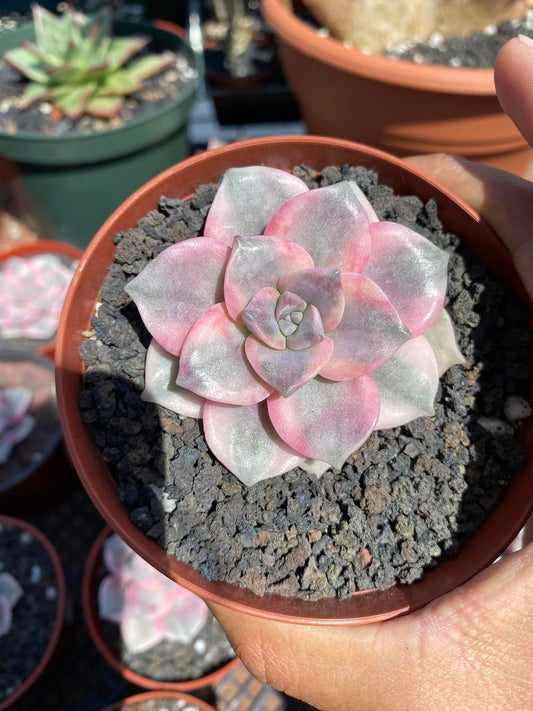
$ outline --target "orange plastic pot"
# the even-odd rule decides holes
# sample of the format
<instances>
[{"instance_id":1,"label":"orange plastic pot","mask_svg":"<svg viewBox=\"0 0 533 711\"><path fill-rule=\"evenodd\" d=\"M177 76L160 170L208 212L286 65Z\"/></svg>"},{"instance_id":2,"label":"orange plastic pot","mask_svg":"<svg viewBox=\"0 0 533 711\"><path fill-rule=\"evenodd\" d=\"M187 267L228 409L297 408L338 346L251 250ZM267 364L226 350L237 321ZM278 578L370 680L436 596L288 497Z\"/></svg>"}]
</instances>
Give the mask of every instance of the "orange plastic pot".
<instances>
[{"instance_id":1,"label":"orange plastic pot","mask_svg":"<svg viewBox=\"0 0 533 711\"><path fill-rule=\"evenodd\" d=\"M213 672L197 679L178 682L166 682L152 679L137 673L125 665L112 647L105 638L102 631L97 609L97 587L98 583L97 572L103 561L103 545L105 541L113 532L107 525L101 532L91 547L84 572L82 588L82 601L84 616L91 638L102 655L111 666L128 681L146 689L154 689L179 692L194 691L215 685L235 666L239 663L239 659L236 657Z\"/></svg>"},{"instance_id":2,"label":"orange plastic pot","mask_svg":"<svg viewBox=\"0 0 533 711\"><path fill-rule=\"evenodd\" d=\"M215 711L215 709L202 700L179 692L165 691L153 691L135 695L105 707L100 711L119 711L123 708L134 707L136 704L153 700L182 700L193 706L203 711Z\"/></svg>"},{"instance_id":3,"label":"orange plastic pot","mask_svg":"<svg viewBox=\"0 0 533 711\"><path fill-rule=\"evenodd\" d=\"M297 99L309 133L338 137L362 142L399 155L440 152L454 153L526 176L533 174L533 153L513 123L501 110L496 94L492 69L457 68L394 60L377 54L370 55L346 46L339 40L321 36L290 9L293 3L286 0L260 0L263 15L278 37L281 61L288 82Z\"/></svg>"},{"instance_id":4,"label":"orange plastic pot","mask_svg":"<svg viewBox=\"0 0 533 711\"><path fill-rule=\"evenodd\" d=\"M0 524L7 524L18 528L22 531L28 533L43 547L51 561L55 572L57 592L57 602L55 623L48 645L41 659L33 671L19 687L6 699L0 703L0 711L4 711L18 700L38 679L49 663L56 649L64 623L66 600L66 589L63 571L58 554L49 539L38 529L24 520L8 516L0 515ZM3 642L2 653L3 655L8 653Z\"/></svg>"},{"instance_id":5,"label":"orange plastic pot","mask_svg":"<svg viewBox=\"0 0 533 711\"><path fill-rule=\"evenodd\" d=\"M82 388L83 365L77 351L92 314L100 286L113 259L115 233L135 226L137 221L155 208L161 195L186 199L201 183L216 182L227 168L261 164L287 170L303 163L316 169L329 165L363 165L377 171L381 181L391 185L398 194L416 194L423 200L435 199L446 230L463 236L467 246L501 278L520 286L508 252L492 231L473 210L447 190L398 158L368 147L342 140L308 136L288 136L243 141L197 155L162 173L134 194L106 222L86 250L71 284L61 318L56 349L56 383L65 440L78 473L93 501L109 524L137 552L156 568L202 597L239 611L270 619L307 624L362 624L394 617L419 608L464 582L492 562L507 546L525 523L533 503L533 461L515 476L503 500L478 531L462 548L458 556L446 561L427 573L423 580L409 586L396 586L388 590L359 592L342 601L330 598L315 602L272 596L258 596L247 590L225 582L207 581L198 571L166 554L157 543L144 535L129 520L128 512L118 499L114 480L92 438L89 427L83 424L76 400ZM526 446L532 448L532 425L524 431Z\"/></svg>"},{"instance_id":6,"label":"orange plastic pot","mask_svg":"<svg viewBox=\"0 0 533 711\"><path fill-rule=\"evenodd\" d=\"M73 260L80 260L83 251L72 245L64 242L52 240L38 240L18 245L13 247L0 253L0 264L13 257L30 257L39 254L53 254L62 257L67 257ZM47 356L53 359L55 350L55 338L50 342L40 346L35 349L37 353Z\"/></svg>"}]
</instances>

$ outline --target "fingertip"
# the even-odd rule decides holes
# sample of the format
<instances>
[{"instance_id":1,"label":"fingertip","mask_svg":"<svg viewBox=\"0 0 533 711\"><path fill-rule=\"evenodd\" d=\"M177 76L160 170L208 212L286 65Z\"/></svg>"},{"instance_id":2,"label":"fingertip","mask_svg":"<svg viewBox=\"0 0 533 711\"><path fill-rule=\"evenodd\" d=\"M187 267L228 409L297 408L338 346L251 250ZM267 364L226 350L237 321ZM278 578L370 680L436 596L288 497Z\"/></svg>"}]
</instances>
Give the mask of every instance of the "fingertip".
<instances>
[{"instance_id":1,"label":"fingertip","mask_svg":"<svg viewBox=\"0 0 533 711\"><path fill-rule=\"evenodd\" d=\"M533 39L520 34L506 43L500 51L495 62L494 73L495 84L499 101L502 108L511 118L528 142L533 146Z\"/></svg>"}]
</instances>

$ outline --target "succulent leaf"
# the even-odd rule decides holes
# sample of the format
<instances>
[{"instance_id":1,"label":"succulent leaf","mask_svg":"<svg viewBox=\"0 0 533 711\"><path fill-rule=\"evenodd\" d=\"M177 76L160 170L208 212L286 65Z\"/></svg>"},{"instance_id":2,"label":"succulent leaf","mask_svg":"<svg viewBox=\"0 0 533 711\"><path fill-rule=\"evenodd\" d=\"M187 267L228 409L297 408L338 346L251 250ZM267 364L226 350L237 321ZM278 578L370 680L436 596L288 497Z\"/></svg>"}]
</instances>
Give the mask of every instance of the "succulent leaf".
<instances>
[{"instance_id":1,"label":"succulent leaf","mask_svg":"<svg viewBox=\"0 0 533 711\"><path fill-rule=\"evenodd\" d=\"M103 96L95 95L91 97L87 103L86 108L87 113L97 117L108 118L119 115L124 105L124 98L120 96Z\"/></svg>"},{"instance_id":2,"label":"succulent leaf","mask_svg":"<svg viewBox=\"0 0 533 711\"><path fill-rule=\"evenodd\" d=\"M286 472L302 463L303 458L289 447L278 435L270 422L265 401L244 407L239 407L209 402L205 407L203 419L206 442L217 458L247 486L251 486L260 481Z\"/></svg>"},{"instance_id":3,"label":"succulent leaf","mask_svg":"<svg viewBox=\"0 0 533 711\"><path fill-rule=\"evenodd\" d=\"M25 47L18 47L4 53L3 57L12 67L29 79L42 84L46 84L48 80L47 70L48 65L43 62L36 54Z\"/></svg>"},{"instance_id":4,"label":"succulent leaf","mask_svg":"<svg viewBox=\"0 0 533 711\"><path fill-rule=\"evenodd\" d=\"M131 62L127 69L127 73L130 77L132 81L136 81L139 86L144 79L155 75L171 67L175 62L175 54L167 52L160 55L149 55L137 59Z\"/></svg>"},{"instance_id":5,"label":"succulent leaf","mask_svg":"<svg viewBox=\"0 0 533 711\"><path fill-rule=\"evenodd\" d=\"M229 317L226 307L222 304L215 304L198 319L187 335L181 353L177 384L209 400L236 405L251 405L263 400L273 391L261 380L243 357L244 345L248 332L246 328L236 323Z\"/></svg>"},{"instance_id":6,"label":"succulent leaf","mask_svg":"<svg viewBox=\"0 0 533 711\"><path fill-rule=\"evenodd\" d=\"M315 269L309 270L296 271L284 276L279 280L278 287L281 292L290 292L298 295L308 304L314 305L319 311L325 332L333 329L339 324L343 316L345 301L340 271L332 269L328 270Z\"/></svg>"},{"instance_id":7,"label":"succulent leaf","mask_svg":"<svg viewBox=\"0 0 533 711\"><path fill-rule=\"evenodd\" d=\"M253 166L240 168L230 168L225 172L207 217L203 234L232 246L235 235L253 236L262 234L267 224L278 209L290 199L309 190L303 181L288 173L264 166Z\"/></svg>"},{"instance_id":8,"label":"succulent leaf","mask_svg":"<svg viewBox=\"0 0 533 711\"><path fill-rule=\"evenodd\" d=\"M68 13L62 17L58 17L41 6L34 4L32 7L32 15L37 46L42 53L57 60L60 60L68 44L69 31L71 26L71 19Z\"/></svg>"},{"instance_id":9,"label":"succulent leaf","mask_svg":"<svg viewBox=\"0 0 533 711\"><path fill-rule=\"evenodd\" d=\"M110 70L113 71L121 67L133 56L146 46L149 41L150 37L116 37L108 50L105 58Z\"/></svg>"},{"instance_id":10,"label":"succulent leaf","mask_svg":"<svg viewBox=\"0 0 533 711\"><path fill-rule=\"evenodd\" d=\"M292 241L305 249L311 256L316 267L323 269L339 269L344 272L362 272L368 260L371 246L368 217L363 207L348 184L343 182L309 191L285 203L276 213L265 228L265 235L273 235Z\"/></svg>"},{"instance_id":11,"label":"succulent leaf","mask_svg":"<svg viewBox=\"0 0 533 711\"><path fill-rule=\"evenodd\" d=\"M278 350L283 350L286 345L286 340L284 335L280 331L276 314L276 308L280 295L278 291L271 287L265 287L257 292L242 312L242 320L249 330L254 334L262 341L271 348Z\"/></svg>"},{"instance_id":12,"label":"succulent leaf","mask_svg":"<svg viewBox=\"0 0 533 711\"><path fill-rule=\"evenodd\" d=\"M431 327L423 334L430 344L434 352L437 363L439 377L451 367L457 364L463 364L465 360L458 348L451 318L446 310L443 308L438 317Z\"/></svg>"},{"instance_id":13,"label":"succulent leaf","mask_svg":"<svg viewBox=\"0 0 533 711\"><path fill-rule=\"evenodd\" d=\"M84 112L86 106L90 98L94 93L96 86L95 82L90 84L76 86L69 90L65 90L61 89L54 97L54 102L60 109L64 115L74 120L79 118Z\"/></svg>"}]
</instances>

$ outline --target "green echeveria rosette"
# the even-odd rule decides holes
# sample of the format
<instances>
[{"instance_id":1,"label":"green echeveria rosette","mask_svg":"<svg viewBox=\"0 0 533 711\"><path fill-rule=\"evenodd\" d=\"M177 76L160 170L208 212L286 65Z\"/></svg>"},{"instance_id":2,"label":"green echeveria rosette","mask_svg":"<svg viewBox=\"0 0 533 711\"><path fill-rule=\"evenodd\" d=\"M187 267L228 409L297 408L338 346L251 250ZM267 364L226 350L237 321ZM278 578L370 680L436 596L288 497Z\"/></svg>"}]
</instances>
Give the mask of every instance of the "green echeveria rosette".
<instances>
[{"instance_id":1,"label":"green echeveria rosette","mask_svg":"<svg viewBox=\"0 0 533 711\"><path fill-rule=\"evenodd\" d=\"M462 362L449 316L443 308L447 284L448 254L411 229L393 222L381 222L354 181L311 190L298 178L281 170L256 166L226 171L206 220L204 235L168 247L125 287L153 338L147 353L143 400L155 402L183 416L203 419L205 439L214 455L247 486L297 467L321 475L330 465L339 468L374 430L398 426L424 415L431 415L440 375L452 365Z\"/></svg>"}]
</instances>

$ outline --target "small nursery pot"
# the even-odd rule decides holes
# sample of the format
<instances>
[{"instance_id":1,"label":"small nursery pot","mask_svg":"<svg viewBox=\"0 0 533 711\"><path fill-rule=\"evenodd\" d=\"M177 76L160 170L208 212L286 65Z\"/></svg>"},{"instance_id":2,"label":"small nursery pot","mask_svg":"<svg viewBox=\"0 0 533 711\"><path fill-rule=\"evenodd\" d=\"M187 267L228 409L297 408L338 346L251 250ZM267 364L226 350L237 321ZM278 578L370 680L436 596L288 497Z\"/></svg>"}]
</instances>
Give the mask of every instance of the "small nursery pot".
<instances>
[{"instance_id":1,"label":"small nursery pot","mask_svg":"<svg viewBox=\"0 0 533 711\"><path fill-rule=\"evenodd\" d=\"M175 691L153 691L135 695L105 707L100 711L119 711L124 707L128 708L132 707L143 702L162 700L181 700L191 705L196 707L201 711L215 711L213 707L202 700L192 696Z\"/></svg>"},{"instance_id":2,"label":"small nursery pot","mask_svg":"<svg viewBox=\"0 0 533 711\"><path fill-rule=\"evenodd\" d=\"M51 254L60 257L64 257L70 260L79 260L82 255L82 250L75 246L67 243L53 240L38 240L36 241L17 245L1 253L0 254L0 265L4 262L13 257L29 257L42 254ZM44 355L53 359L55 350L55 336L52 341L40 345L35 349L38 354Z\"/></svg>"},{"instance_id":3,"label":"small nursery pot","mask_svg":"<svg viewBox=\"0 0 533 711\"><path fill-rule=\"evenodd\" d=\"M141 675L125 665L104 636L97 608L97 574L103 560L103 546L106 539L112 534L112 530L106 526L96 539L89 553L84 573L82 587L82 602L84 615L91 638L102 655L110 665L128 681L146 689L157 689L177 692L182 691L193 691L210 686L214 686L235 666L240 662L237 656L215 671L199 678L178 682L166 682L157 680Z\"/></svg>"},{"instance_id":4,"label":"small nursery pot","mask_svg":"<svg viewBox=\"0 0 533 711\"><path fill-rule=\"evenodd\" d=\"M66 596L66 589L63 571L58 554L49 539L38 529L26 521L8 516L0 515L0 525L9 525L19 529L23 532L27 533L41 545L53 565L55 576L55 583L57 591L55 620L52 633L47 646L42 657L31 673L19 687L6 699L0 703L0 711L8 708L24 694L37 680L49 663L56 649L60 636L65 616ZM6 655L9 653L5 645L6 641L2 640L2 654Z\"/></svg>"},{"instance_id":5,"label":"small nursery pot","mask_svg":"<svg viewBox=\"0 0 533 711\"><path fill-rule=\"evenodd\" d=\"M519 282L508 252L492 231L473 210L447 190L398 158L368 147L337 139L308 136L257 139L234 144L198 155L163 173L140 189L115 212L98 233L84 255L72 282L63 311L57 341L57 388L65 437L74 465L89 494L106 520L132 548L156 568L200 596L239 611L270 619L306 624L362 624L394 617L417 609L463 583L492 562L506 547L525 523L532 505L533 465L531 460L513 479L503 499L476 533L465 543L456 557L443 562L426 574L424 579L409 586L397 585L384 591L363 591L341 601L331 597L312 602L273 595L262 597L235 585L224 582L209 581L191 566L177 561L133 525L126 509L119 500L113 478L93 440L89 427L84 424L76 402L82 389L83 364L77 351L90 320L100 287L114 255L113 237L116 232L134 227L137 221L156 208L161 195L184 199L190 197L197 186L210 182L215 183L228 167L263 165L288 170L302 164L318 169L328 165L362 165L377 171L381 180L399 194L414 194L424 201L433 198L437 203L440 217L447 230L462 235L469 250L485 262L499 278L519 288ZM532 423L524 427L524 443L531 450Z\"/></svg>"},{"instance_id":6,"label":"small nursery pot","mask_svg":"<svg viewBox=\"0 0 533 711\"><path fill-rule=\"evenodd\" d=\"M23 440L16 445L9 457L19 456L17 451L23 455L20 466L12 471L5 469L7 475L0 476L0 507L5 511L39 511L56 502L58 497L64 492L70 474L72 478L72 471L66 459L62 444L62 430L59 418L54 422L49 412L47 411L40 415L36 413L38 432L31 432L29 437L39 436L39 444L34 453ZM41 373L34 386L34 392L38 389L41 394L42 388L41 378L43 373L48 373L50 378L50 387L54 384L54 362L49 358L32 352L9 350L0 350L0 386L21 385L31 388L30 376L27 372L13 379L8 375L1 377L2 364L7 364L14 368L37 368ZM48 388L48 382L43 385ZM18 379L23 378L24 382Z\"/></svg>"},{"instance_id":7,"label":"small nursery pot","mask_svg":"<svg viewBox=\"0 0 533 711\"><path fill-rule=\"evenodd\" d=\"M331 37L322 37L292 11L293 2L285 0L262 0L261 7L264 16L278 37L281 61L288 81L297 99L309 133L332 136L363 142L402 156L411 154L440 152L455 153L526 176L533 167L531 150L513 123L502 111L497 100L492 69L457 68L394 60L378 54L366 54Z\"/></svg>"}]
</instances>

